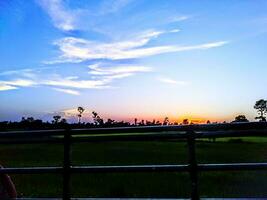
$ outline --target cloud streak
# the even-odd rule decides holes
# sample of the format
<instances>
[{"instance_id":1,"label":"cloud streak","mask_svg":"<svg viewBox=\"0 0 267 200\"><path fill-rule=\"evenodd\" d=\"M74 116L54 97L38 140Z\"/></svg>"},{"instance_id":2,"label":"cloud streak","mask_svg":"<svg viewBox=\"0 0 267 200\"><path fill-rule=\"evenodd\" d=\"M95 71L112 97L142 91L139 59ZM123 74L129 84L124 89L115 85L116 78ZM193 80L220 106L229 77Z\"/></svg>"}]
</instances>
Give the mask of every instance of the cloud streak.
<instances>
[{"instance_id":1,"label":"cloud streak","mask_svg":"<svg viewBox=\"0 0 267 200\"><path fill-rule=\"evenodd\" d=\"M181 16L176 16L171 18L170 21L171 22L179 22L187 20L193 17L188 15L183 15Z\"/></svg>"},{"instance_id":2,"label":"cloud streak","mask_svg":"<svg viewBox=\"0 0 267 200\"><path fill-rule=\"evenodd\" d=\"M101 5L100 10L100 15L104 15L114 13L118 11L129 4L132 0L107 0Z\"/></svg>"},{"instance_id":3,"label":"cloud streak","mask_svg":"<svg viewBox=\"0 0 267 200\"><path fill-rule=\"evenodd\" d=\"M6 83L0 83L0 91L4 91L17 89L17 87L5 84Z\"/></svg>"},{"instance_id":4,"label":"cloud streak","mask_svg":"<svg viewBox=\"0 0 267 200\"><path fill-rule=\"evenodd\" d=\"M53 88L53 90L61 92L68 94L77 96L81 94L78 92L79 91L69 89L55 88Z\"/></svg>"},{"instance_id":5,"label":"cloud streak","mask_svg":"<svg viewBox=\"0 0 267 200\"><path fill-rule=\"evenodd\" d=\"M71 10L67 9L62 0L37 0L37 2L44 10L50 17L55 27L63 31L71 31L77 29L77 22L79 14L79 11L77 10Z\"/></svg>"},{"instance_id":6,"label":"cloud streak","mask_svg":"<svg viewBox=\"0 0 267 200\"><path fill-rule=\"evenodd\" d=\"M159 77L157 80L161 82L166 84L177 85L187 85L187 82L183 81L178 81L170 78L164 77Z\"/></svg>"},{"instance_id":7,"label":"cloud streak","mask_svg":"<svg viewBox=\"0 0 267 200\"><path fill-rule=\"evenodd\" d=\"M90 65L89 68L90 69L89 73L93 75L115 75L133 73L144 72L148 72L152 71L152 68L143 66L141 66L125 65L118 67L109 67L104 68L99 65L100 64L96 64L94 65Z\"/></svg>"},{"instance_id":8,"label":"cloud streak","mask_svg":"<svg viewBox=\"0 0 267 200\"><path fill-rule=\"evenodd\" d=\"M138 66L124 65L114 66L106 65L102 63L97 64L89 66L88 79L81 79L76 76L68 76L64 77L57 75L57 74L53 76L49 75L45 76L40 71L33 76L29 77L23 73L20 75L14 71L12 72L12 76L19 76L9 80L0 80L0 91L12 90L17 89L24 87L43 86L49 87L57 91L72 95L80 95L80 92L76 89L98 89L111 88L114 80L130 77L139 73L149 72L153 70L148 67L142 66ZM5 72L1 74L9 74Z\"/></svg>"},{"instance_id":9,"label":"cloud streak","mask_svg":"<svg viewBox=\"0 0 267 200\"><path fill-rule=\"evenodd\" d=\"M228 41L222 41L212 42L194 45L186 45L182 46L178 45L167 45L147 47L147 46L151 40L158 37L163 34L170 33L175 33L179 31L178 28L170 31L150 31L145 33L138 37L133 38L128 40L117 42L106 43L87 40L80 38L70 37L66 37L57 41L54 43L59 49L61 53L58 59L51 61L46 63L51 64L69 62L81 62L89 60L102 59L114 60L129 59L133 59L151 56L168 53L187 51L196 50L204 50L208 49L222 46L228 43Z\"/></svg>"}]
</instances>

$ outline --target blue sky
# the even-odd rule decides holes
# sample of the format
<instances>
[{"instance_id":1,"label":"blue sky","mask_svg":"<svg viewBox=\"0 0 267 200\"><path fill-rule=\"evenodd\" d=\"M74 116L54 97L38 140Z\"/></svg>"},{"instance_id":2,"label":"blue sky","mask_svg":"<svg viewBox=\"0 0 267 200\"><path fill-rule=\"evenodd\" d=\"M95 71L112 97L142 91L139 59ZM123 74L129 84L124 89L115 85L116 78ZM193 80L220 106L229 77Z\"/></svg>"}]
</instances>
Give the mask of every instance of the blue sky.
<instances>
[{"instance_id":1,"label":"blue sky","mask_svg":"<svg viewBox=\"0 0 267 200\"><path fill-rule=\"evenodd\" d=\"M161 119L168 115L172 120L181 120L185 118L219 121L232 120L236 114L244 114L252 121L256 114L252 107L256 100L267 97L266 87L267 61L266 53L267 39L267 2L263 0L190 1L174 0L101 0L65 0L13 0L0 2L0 120L18 120L23 116L32 116L46 120L56 113L68 118L76 116L76 106L83 106L86 110L85 116L89 117L91 111L96 110L104 117L131 120L135 117L149 119Z\"/></svg>"}]
</instances>

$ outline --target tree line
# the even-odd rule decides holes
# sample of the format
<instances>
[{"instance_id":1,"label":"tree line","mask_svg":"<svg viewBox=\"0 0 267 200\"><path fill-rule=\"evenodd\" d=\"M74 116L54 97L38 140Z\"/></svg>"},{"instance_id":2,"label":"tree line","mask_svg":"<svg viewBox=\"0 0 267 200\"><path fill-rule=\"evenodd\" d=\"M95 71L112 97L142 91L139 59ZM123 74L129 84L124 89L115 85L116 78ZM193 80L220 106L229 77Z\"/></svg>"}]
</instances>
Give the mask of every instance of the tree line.
<instances>
[{"instance_id":1,"label":"tree line","mask_svg":"<svg viewBox=\"0 0 267 200\"><path fill-rule=\"evenodd\" d=\"M67 126L71 126L71 128L82 128L105 127L116 127L139 126L151 126L172 125L182 125L193 124L187 119L183 119L181 123L175 122L170 122L169 118L165 117L162 121L156 120L148 121L150 120L142 120L144 119L139 120L135 118L133 123L128 122L124 121L117 121L109 118L105 121L96 111L92 111L92 122L88 122L86 123L82 121L85 109L80 106L77 109L77 123L68 123L66 119L59 115L53 116L52 122L44 122L39 119L35 119L32 117L22 117L21 121L17 122L13 122L7 121L0 122L0 131L10 130L33 129L45 129L66 128ZM261 99L255 102L254 107L259 115L254 118L262 122L266 122L267 106L267 100ZM245 115L239 115L230 123L245 122L249 122ZM211 123L208 119L207 124ZM212 123L217 123L216 121Z\"/></svg>"}]
</instances>

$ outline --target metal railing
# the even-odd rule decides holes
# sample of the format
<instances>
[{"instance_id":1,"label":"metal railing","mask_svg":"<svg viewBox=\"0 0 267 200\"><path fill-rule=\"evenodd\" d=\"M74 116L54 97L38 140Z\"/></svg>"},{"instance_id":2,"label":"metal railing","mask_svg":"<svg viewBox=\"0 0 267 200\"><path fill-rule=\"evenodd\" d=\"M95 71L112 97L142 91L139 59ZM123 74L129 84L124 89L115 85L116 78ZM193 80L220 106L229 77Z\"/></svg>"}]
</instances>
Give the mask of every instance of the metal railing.
<instances>
[{"instance_id":1,"label":"metal railing","mask_svg":"<svg viewBox=\"0 0 267 200\"><path fill-rule=\"evenodd\" d=\"M196 149L195 145L196 139L203 138L241 137L246 136L267 136L267 122L252 122L250 123L236 123L193 125L171 126L153 126L135 127L101 128L79 129L69 129L29 131L16 131L0 132L0 144L24 144L47 143L60 143L64 145L64 155L63 166L59 167L34 167L12 168L6 168L0 169L0 174L8 173L11 174L48 174L46 173L62 174L63 178L63 191L62 198L65 200L71 199L71 175L75 173L96 173L141 172L187 172L190 174L191 186L191 199L199 199L198 184L198 173L202 171L253 170L267 170L267 162L261 163L236 163L214 164L198 164L196 157ZM73 143L86 142L109 141L144 141L167 140L173 139L183 139L187 141L189 159L188 164L178 165L135 165L113 166L71 166L71 146Z\"/></svg>"}]
</instances>

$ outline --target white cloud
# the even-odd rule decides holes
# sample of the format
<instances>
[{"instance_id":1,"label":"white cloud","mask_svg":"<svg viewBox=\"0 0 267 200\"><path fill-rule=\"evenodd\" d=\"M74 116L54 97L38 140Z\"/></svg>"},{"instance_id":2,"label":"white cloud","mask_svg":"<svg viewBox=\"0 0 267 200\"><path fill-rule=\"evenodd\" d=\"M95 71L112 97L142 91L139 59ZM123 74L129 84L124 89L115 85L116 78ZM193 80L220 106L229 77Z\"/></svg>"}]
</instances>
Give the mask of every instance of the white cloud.
<instances>
[{"instance_id":1,"label":"white cloud","mask_svg":"<svg viewBox=\"0 0 267 200\"><path fill-rule=\"evenodd\" d=\"M55 42L61 52L61 54L58 59L48 62L51 64L62 62L80 62L88 60L99 59L108 59L112 60L140 58L150 56L167 53L184 51L195 50L203 50L222 46L228 43L227 41L210 42L202 44L194 45L183 46L175 45L166 45L150 47L145 47L152 39L157 37L165 33L175 33L179 31L178 28L170 31L150 31L145 33L138 37L123 41L119 42L115 42L107 43L92 41L79 38L70 37L66 37Z\"/></svg>"},{"instance_id":2,"label":"white cloud","mask_svg":"<svg viewBox=\"0 0 267 200\"><path fill-rule=\"evenodd\" d=\"M180 32L180 29L174 29L169 32L171 33L175 33Z\"/></svg>"},{"instance_id":3,"label":"white cloud","mask_svg":"<svg viewBox=\"0 0 267 200\"><path fill-rule=\"evenodd\" d=\"M20 87L30 87L36 85L36 83L34 81L25 79L15 79L17 80L1 81L0 79L0 91L12 90L17 89Z\"/></svg>"},{"instance_id":4,"label":"white cloud","mask_svg":"<svg viewBox=\"0 0 267 200\"><path fill-rule=\"evenodd\" d=\"M67 9L62 0L37 0L37 2L48 14L51 18L55 26L56 27L61 30L65 31L69 31L77 29L76 24L77 26L77 19L79 15L79 11L77 10L71 10Z\"/></svg>"},{"instance_id":5,"label":"white cloud","mask_svg":"<svg viewBox=\"0 0 267 200\"><path fill-rule=\"evenodd\" d=\"M13 90L18 88L10 85L7 85L3 83L0 83L0 91Z\"/></svg>"},{"instance_id":6,"label":"white cloud","mask_svg":"<svg viewBox=\"0 0 267 200\"><path fill-rule=\"evenodd\" d=\"M100 63L98 64L90 65L89 68L90 69L89 74L91 74L95 76L97 78L102 78L100 79L107 81L105 82L110 82L115 79L119 79L129 77L134 75L137 73L151 72L153 68L149 67L142 66L124 65L120 65L115 67L113 66L106 66L104 67L100 65L104 65Z\"/></svg>"},{"instance_id":7,"label":"white cloud","mask_svg":"<svg viewBox=\"0 0 267 200\"><path fill-rule=\"evenodd\" d=\"M152 68L143 66L124 65L123 66L115 67L103 67L101 68L99 64L94 64L96 65L91 65L88 67L92 70L88 73L95 75L111 75L127 73L133 73L144 72L148 72L152 71Z\"/></svg>"},{"instance_id":8,"label":"white cloud","mask_svg":"<svg viewBox=\"0 0 267 200\"><path fill-rule=\"evenodd\" d=\"M68 94L75 95L80 95L80 93L78 91L69 89L55 88L53 88L54 90Z\"/></svg>"},{"instance_id":9,"label":"white cloud","mask_svg":"<svg viewBox=\"0 0 267 200\"><path fill-rule=\"evenodd\" d=\"M152 70L151 68L142 66L126 66L124 65L116 67L103 67L103 64L95 64L88 67L92 70L88 73L96 76L94 80L78 80L77 77L73 77L59 78L47 80L42 81L42 84L50 86L57 86L69 88L84 89L98 89L110 87L111 82L116 79L126 78L127 77L135 75L137 73L144 72L148 72Z\"/></svg>"},{"instance_id":10,"label":"white cloud","mask_svg":"<svg viewBox=\"0 0 267 200\"><path fill-rule=\"evenodd\" d=\"M69 76L63 77L56 74L52 75L45 75L41 72L34 74L33 78L23 76L26 74L11 74L13 79L15 75L19 78L11 80L0 81L0 91L15 89L22 87L43 86L47 86L57 91L62 92L73 95L79 95L80 93L74 89L96 89L111 88L112 82L115 80L124 78L135 75L135 74L143 72L148 72L152 70L151 68L143 66L122 65L116 66L112 66L108 65L108 67L101 63L93 65L89 66L90 71L88 73L92 75L90 77L89 74L87 79L85 78L81 79L80 77L76 76Z\"/></svg>"},{"instance_id":11,"label":"white cloud","mask_svg":"<svg viewBox=\"0 0 267 200\"><path fill-rule=\"evenodd\" d=\"M27 79L13 79L15 80L1 81L0 79L0 91L11 90L18 89L20 87L30 87L36 85L38 85L35 81Z\"/></svg>"},{"instance_id":12,"label":"white cloud","mask_svg":"<svg viewBox=\"0 0 267 200\"><path fill-rule=\"evenodd\" d=\"M104 15L117 12L118 11L129 4L132 0L105 0L102 4L100 8L99 14Z\"/></svg>"},{"instance_id":13,"label":"white cloud","mask_svg":"<svg viewBox=\"0 0 267 200\"><path fill-rule=\"evenodd\" d=\"M106 80L71 80L64 78L60 78L58 79L46 80L41 83L42 85L53 86L58 86L68 88L85 89L95 89L100 88L103 86L107 85L110 82Z\"/></svg>"},{"instance_id":14,"label":"white cloud","mask_svg":"<svg viewBox=\"0 0 267 200\"><path fill-rule=\"evenodd\" d=\"M17 80L5 81L1 81L0 84L1 82L7 85L13 86L28 87L35 85L37 84L34 82L35 81L24 79L15 79Z\"/></svg>"},{"instance_id":15,"label":"white cloud","mask_svg":"<svg viewBox=\"0 0 267 200\"><path fill-rule=\"evenodd\" d=\"M178 22L187 20L191 18L192 18L192 16L186 15L182 15L180 16L176 16L171 18L170 21L171 22Z\"/></svg>"},{"instance_id":16,"label":"white cloud","mask_svg":"<svg viewBox=\"0 0 267 200\"><path fill-rule=\"evenodd\" d=\"M159 77L158 80L163 83L175 85L184 85L189 84L187 82L183 81L179 81L169 78L163 77Z\"/></svg>"}]
</instances>

